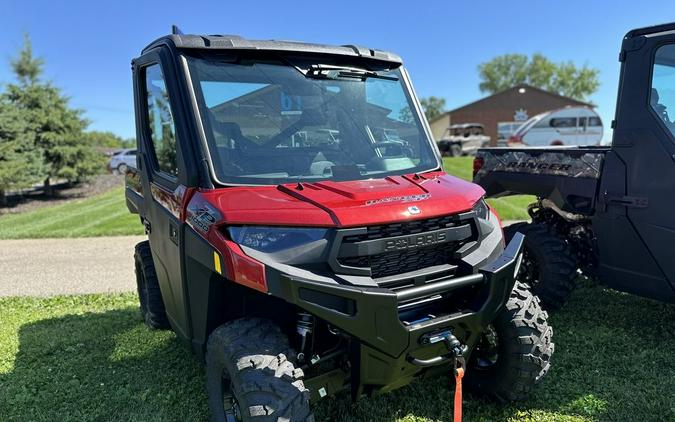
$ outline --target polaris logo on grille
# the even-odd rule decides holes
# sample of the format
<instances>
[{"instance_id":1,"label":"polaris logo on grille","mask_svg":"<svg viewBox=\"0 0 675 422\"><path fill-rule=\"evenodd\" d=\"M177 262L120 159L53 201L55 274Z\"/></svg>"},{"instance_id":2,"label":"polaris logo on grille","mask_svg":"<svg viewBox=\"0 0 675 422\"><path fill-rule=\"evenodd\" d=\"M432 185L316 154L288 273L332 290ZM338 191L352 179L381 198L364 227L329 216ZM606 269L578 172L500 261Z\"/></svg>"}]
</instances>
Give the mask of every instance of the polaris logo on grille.
<instances>
[{"instance_id":1,"label":"polaris logo on grille","mask_svg":"<svg viewBox=\"0 0 675 422\"><path fill-rule=\"evenodd\" d=\"M432 245L445 242L447 240L447 236L446 232L438 232L434 233L430 233L417 235L413 235L394 239L387 240L385 244L384 250L387 251L404 250L418 248Z\"/></svg>"}]
</instances>

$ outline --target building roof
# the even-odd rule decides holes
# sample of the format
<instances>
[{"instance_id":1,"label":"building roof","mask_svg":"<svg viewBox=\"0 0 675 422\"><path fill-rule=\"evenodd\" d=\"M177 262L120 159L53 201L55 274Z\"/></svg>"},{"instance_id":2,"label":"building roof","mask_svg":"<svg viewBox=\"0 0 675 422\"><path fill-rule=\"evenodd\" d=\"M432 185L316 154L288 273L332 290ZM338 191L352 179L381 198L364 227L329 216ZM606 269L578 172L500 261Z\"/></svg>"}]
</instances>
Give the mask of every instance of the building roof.
<instances>
[{"instance_id":1,"label":"building roof","mask_svg":"<svg viewBox=\"0 0 675 422\"><path fill-rule=\"evenodd\" d=\"M429 123L432 123L445 117L449 114L455 113L466 108L472 107L485 102L492 100L496 97L502 96L522 88L545 94L549 96L564 100L571 104L593 108L592 104L580 101L551 92L526 84L520 84L513 87L475 101L446 112L438 116Z\"/></svg>"},{"instance_id":2,"label":"building roof","mask_svg":"<svg viewBox=\"0 0 675 422\"><path fill-rule=\"evenodd\" d=\"M402 62L400 57L393 53L381 50L368 48L363 46L347 45L337 46L278 40L251 40L235 35L207 35L171 34L158 38L143 49L143 53L152 48L169 43L180 49L232 50L239 50L300 53L321 54L339 56L344 56L388 62L400 65Z\"/></svg>"}]
</instances>

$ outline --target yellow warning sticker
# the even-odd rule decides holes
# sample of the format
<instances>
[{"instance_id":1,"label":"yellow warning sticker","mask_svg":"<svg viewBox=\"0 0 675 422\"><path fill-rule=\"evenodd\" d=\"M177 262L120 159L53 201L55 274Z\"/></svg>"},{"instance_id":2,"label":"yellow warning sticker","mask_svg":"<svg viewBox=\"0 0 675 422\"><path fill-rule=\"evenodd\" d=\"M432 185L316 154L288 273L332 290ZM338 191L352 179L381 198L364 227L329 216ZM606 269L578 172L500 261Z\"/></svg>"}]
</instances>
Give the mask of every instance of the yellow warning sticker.
<instances>
[{"instance_id":1,"label":"yellow warning sticker","mask_svg":"<svg viewBox=\"0 0 675 422\"><path fill-rule=\"evenodd\" d=\"M214 268L217 273L222 274L221 263L220 258L217 252L215 250L213 253L214 264Z\"/></svg>"}]
</instances>

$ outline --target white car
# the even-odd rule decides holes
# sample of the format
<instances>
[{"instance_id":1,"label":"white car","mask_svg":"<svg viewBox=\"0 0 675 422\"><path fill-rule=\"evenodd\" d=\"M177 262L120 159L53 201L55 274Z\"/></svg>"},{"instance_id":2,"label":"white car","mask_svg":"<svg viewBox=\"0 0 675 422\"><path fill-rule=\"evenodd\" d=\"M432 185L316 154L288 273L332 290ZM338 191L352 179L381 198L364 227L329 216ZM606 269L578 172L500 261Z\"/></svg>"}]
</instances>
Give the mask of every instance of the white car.
<instances>
[{"instance_id":1,"label":"white car","mask_svg":"<svg viewBox=\"0 0 675 422\"><path fill-rule=\"evenodd\" d=\"M134 147L134 149L124 149L114 152L112 156L108 165L108 169L112 172L117 172L123 174L125 174L128 167L136 168L136 159L137 151Z\"/></svg>"},{"instance_id":2,"label":"white car","mask_svg":"<svg viewBox=\"0 0 675 422\"><path fill-rule=\"evenodd\" d=\"M598 114L588 107L568 107L554 110L537 115L528 120L514 132L508 141L508 145L516 147L524 145L538 147L564 145L575 145L579 146L590 145L599 145L603 136L603 127L602 122Z\"/></svg>"}]
</instances>

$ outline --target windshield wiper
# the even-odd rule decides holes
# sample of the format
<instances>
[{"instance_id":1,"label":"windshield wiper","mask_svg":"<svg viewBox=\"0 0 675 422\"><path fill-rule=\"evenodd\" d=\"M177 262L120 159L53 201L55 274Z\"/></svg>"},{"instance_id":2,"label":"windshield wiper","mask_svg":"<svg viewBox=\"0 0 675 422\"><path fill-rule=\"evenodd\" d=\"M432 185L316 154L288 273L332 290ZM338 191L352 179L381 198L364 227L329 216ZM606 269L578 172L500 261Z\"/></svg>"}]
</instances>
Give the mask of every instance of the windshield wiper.
<instances>
[{"instance_id":1,"label":"windshield wiper","mask_svg":"<svg viewBox=\"0 0 675 422\"><path fill-rule=\"evenodd\" d=\"M353 79L364 80L370 78L384 79L386 80L397 81L399 77L379 74L378 72L359 68L335 66L329 65L312 65L311 68L304 73L306 77L320 79L330 79L334 80L339 79Z\"/></svg>"}]
</instances>

